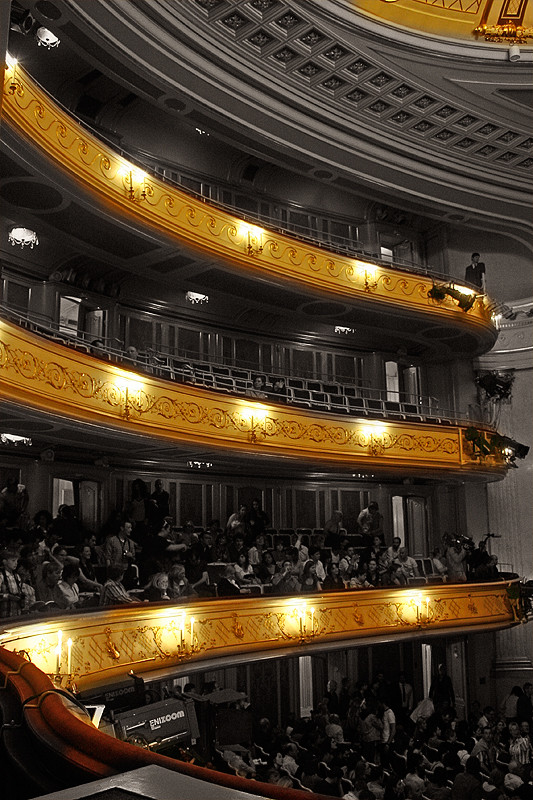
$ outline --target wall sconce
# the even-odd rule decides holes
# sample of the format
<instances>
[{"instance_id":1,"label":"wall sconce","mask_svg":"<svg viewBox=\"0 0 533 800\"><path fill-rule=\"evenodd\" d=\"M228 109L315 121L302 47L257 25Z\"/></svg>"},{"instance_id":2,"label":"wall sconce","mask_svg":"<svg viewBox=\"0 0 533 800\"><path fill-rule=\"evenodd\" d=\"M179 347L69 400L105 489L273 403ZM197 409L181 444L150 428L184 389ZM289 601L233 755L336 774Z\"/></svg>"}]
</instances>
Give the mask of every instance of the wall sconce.
<instances>
[{"instance_id":1,"label":"wall sconce","mask_svg":"<svg viewBox=\"0 0 533 800\"><path fill-rule=\"evenodd\" d=\"M12 246L17 245L23 248L28 245L31 249L39 244L39 241L36 232L30 229L23 227L13 227L8 234L8 240Z\"/></svg>"},{"instance_id":2,"label":"wall sconce","mask_svg":"<svg viewBox=\"0 0 533 800\"><path fill-rule=\"evenodd\" d=\"M378 270L377 266L364 262L356 261L356 267L363 281L364 291L369 293L375 290L378 284L377 277L378 279Z\"/></svg>"},{"instance_id":3,"label":"wall sconce","mask_svg":"<svg viewBox=\"0 0 533 800\"><path fill-rule=\"evenodd\" d=\"M7 53L6 56L6 64L8 68L12 70L12 73L10 83L8 87L8 91L12 96L16 93L21 94L22 92L22 84L17 75L17 60L12 57Z\"/></svg>"},{"instance_id":4,"label":"wall sconce","mask_svg":"<svg viewBox=\"0 0 533 800\"><path fill-rule=\"evenodd\" d=\"M385 444L384 435L383 431L378 433L370 433L370 451L373 456L380 456L384 454L385 450Z\"/></svg>"},{"instance_id":5,"label":"wall sconce","mask_svg":"<svg viewBox=\"0 0 533 800\"><path fill-rule=\"evenodd\" d=\"M247 254L250 256L261 254L263 251L263 229L256 227L247 227Z\"/></svg>"},{"instance_id":6,"label":"wall sconce","mask_svg":"<svg viewBox=\"0 0 533 800\"><path fill-rule=\"evenodd\" d=\"M245 424L249 423L249 433L250 441L253 445L266 438L266 425L267 411L259 406L255 408L245 408L242 412L242 418Z\"/></svg>"},{"instance_id":7,"label":"wall sconce","mask_svg":"<svg viewBox=\"0 0 533 800\"><path fill-rule=\"evenodd\" d=\"M133 202L141 202L147 199L148 196L153 197L153 188L145 182L147 177L145 173L127 166L122 173L124 187L127 193L128 199Z\"/></svg>"},{"instance_id":8,"label":"wall sconce","mask_svg":"<svg viewBox=\"0 0 533 800\"><path fill-rule=\"evenodd\" d=\"M296 620L297 628L296 633L297 637L301 643L308 641L316 636L318 632L315 622L315 607L308 608L306 602L298 602L292 610L291 617Z\"/></svg>"},{"instance_id":9,"label":"wall sconce","mask_svg":"<svg viewBox=\"0 0 533 800\"><path fill-rule=\"evenodd\" d=\"M115 385L124 399L122 414L126 422L131 420L136 416L140 416L146 409L143 402L144 386L142 382L132 376L131 379L129 376L118 380Z\"/></svg>"}]
</instances>

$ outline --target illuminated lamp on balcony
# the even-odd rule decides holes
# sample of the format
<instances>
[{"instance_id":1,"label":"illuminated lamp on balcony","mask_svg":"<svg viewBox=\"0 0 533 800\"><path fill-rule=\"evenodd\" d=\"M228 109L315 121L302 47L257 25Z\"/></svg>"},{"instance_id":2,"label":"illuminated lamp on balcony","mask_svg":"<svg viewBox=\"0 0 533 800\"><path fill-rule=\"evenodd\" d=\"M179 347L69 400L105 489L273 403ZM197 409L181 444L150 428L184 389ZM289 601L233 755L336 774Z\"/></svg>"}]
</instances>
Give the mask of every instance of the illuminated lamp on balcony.
<instances>
[{"instance_id":1,"label":"illuminated lamp on balcony","mask_svg":"<svg viewBox=\"0 0 533 800\"><path fill-rule=\"evenodd\" d=\"M187 301L194 305L201 305L209 302L209 296L207 295L191 291L186 291L185 297Z\"/></svg>"},{"instance_id":2,"label":"illuminated lamp on balcony","mask_svg":"<svg viewBox=\"0 0 533 800\"><path fill-rule=\"evenodd\" d=\"M39 46L44 46L49 50L58 46L61 40L56 36L51 31L46 28L41 26L36 30L35 37Z\"/></svg>"},{"instance_id":3,"label":"illuminated lamp on balcony","mask_svg":"<svg viewBox=\"0 0 533 800\"><path fill-rule=\"evenodd\" d=\"M18 245L22 247L29 246L30 249L39 244L39 241L36 232L33 231L24 227L13 227L8 234L8 239L12 246Z\"/></svg>"}]
</instances>

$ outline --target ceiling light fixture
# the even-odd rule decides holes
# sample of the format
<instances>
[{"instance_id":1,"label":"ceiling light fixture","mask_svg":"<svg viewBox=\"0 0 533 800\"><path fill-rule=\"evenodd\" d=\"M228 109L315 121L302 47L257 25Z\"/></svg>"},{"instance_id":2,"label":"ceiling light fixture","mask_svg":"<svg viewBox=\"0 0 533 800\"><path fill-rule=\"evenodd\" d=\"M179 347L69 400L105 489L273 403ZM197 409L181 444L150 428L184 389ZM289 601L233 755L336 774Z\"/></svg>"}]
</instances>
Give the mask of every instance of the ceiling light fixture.
<instances>
[{"instance_id":1,"label":"ceiling light fixture","mask_svg":"<svg viewBox=\"0 0 533 800\"><path fill-rule=\"evenodd\" d=\"M209 302L209 296L207 295L191 291L187 291L185 295L187 301L193 304L203 304Z\"/></svg>"},{"instance_id":2,"label":"ceiling light fixture","mask_svg":"<svg viewBox=\"0 0 533 800\"><path fill-rule=\"evenodd\" d=\"M60 39L48 29L42 26L37 29L35 34L35 38L37 39L38 46L44 46L49 50L58 46L60 42Z\"/></svg>"},{"instance_id":3,"label":"ceiling light fixture","mask_svg":"<svg viewBox=\"0 0 533 800\"><path fill-rule=\"evenodd\" d=\"M347 335L351 333L355 333L355 329L352 328L347 326L342 326L339 325L335 326L334 331L337 334L342 334Z\"/></svg>"},{"instance_id":4,"label":"ceiling light fixture","mask_svg":"<svg viewBox=\"0 0 533 800\"><path fill-rule=\"evenodd\" d=\"M30 249L39 244L39 240L35 231L22 227L13 227L8 234L8 239L12 246L18 245L23 248L28 245Z\"/></svg>"},{"instance_id":5,"label":"ceiling light fixture","mask_svg":"<svg viewBox=\"0 0 533 800\"><path fill-rule=\"evenodd\" d=\"M16 446L20 445L31 446L32 444L32 440L31 438L13 434L5 433L0 433L0 440L2 444L11 444Z\"/></svg>"}]
</instances>

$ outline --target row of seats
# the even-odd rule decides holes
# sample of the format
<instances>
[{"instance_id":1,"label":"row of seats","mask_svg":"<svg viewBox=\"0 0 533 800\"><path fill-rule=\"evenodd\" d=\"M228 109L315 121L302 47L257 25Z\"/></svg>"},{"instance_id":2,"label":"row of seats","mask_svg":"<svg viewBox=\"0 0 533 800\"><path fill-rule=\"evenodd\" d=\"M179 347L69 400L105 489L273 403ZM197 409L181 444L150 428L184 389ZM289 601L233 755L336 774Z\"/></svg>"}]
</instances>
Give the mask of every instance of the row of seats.
<instances>
[{"instance_id":1,"label":"row of seats","mask_svg":"<svg viewBox=\"0 0 533 800\"><path fill-rule=\"evenodd\" d=\"M452 424L451 421L439 415L429 404L393 401L363 396L367 394L371 394L371 390L359 387L330 384L302 379L287 378L285 395L272 395L272 399L286 401L288 404L313 410L361 416L389 418L394 417L411 421L423 421ZM246 395L253 385L245 370L226 367L213 367L211 371L205 372L181 365L173 367L173 378L209 389L240 395ZM272 385L267 383L266 394L272 391Z\"/></svg>"}]
</instances>

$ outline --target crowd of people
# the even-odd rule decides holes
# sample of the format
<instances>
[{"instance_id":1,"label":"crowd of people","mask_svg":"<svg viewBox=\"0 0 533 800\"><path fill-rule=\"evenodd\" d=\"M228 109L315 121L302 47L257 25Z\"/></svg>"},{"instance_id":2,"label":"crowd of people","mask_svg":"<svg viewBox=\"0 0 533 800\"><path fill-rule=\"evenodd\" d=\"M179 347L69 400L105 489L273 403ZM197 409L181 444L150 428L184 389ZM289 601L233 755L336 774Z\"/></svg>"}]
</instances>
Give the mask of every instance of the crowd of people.
<instances>
[{"instance_id":1,"label":"crowd of people","mask_svg":"<svg viewBox=\"0 0 533 800\"><path fill-rule=\"evenodd\" d=\"M321 700L309 715L299 719L291 717L280 727L273 726L268 718L255 716L252 740L246 748L224 748L218 768L226 768L243 777L252 778L291 788L303 788L316 793L353 800L505 800L513 798L533 800L532 683L514 687L498 711L492 706L481 707L474 701L468 720L457 720L453 686L444 664L440 664L427 696L415 706L413 686L402 671L390 682L379 672L371 682L360 681L355 684L343 677L340 688L334 680L329 682ZM182 690L189 697L212 689L207 685L199 690L191 683Z\"/></svg>"},{"instance_id":2,"label":"crowd of people","mask_svg":"<svg viewBox=\"0 0 533 800\"><path fill-rule=\"evenodd\" d=\"M420 577L417 563L397 536L388 547L384 542L383 518L374 500L357 517L357 546L344 528L342 512L336 510L320 531L279 534L270 527L270 519L257 499L233 512L223 527L214 519L203 529L189 521L181 528L174 527L169 506L169 495L159 478L152 493L142 479L135 479L126 508L112 514L98 536L83 529L72 506L62 505L54 519L46 509L36 513L31 524L27 519L28 496L25 488L11 479L0 494L0 617L13 617L32 610L41 612L149 601L174 601L193 596L235 596L256 591L281 595L370 588L380 586L405 586ZM444 549L434 551L433 571L437 580L466 581L466 565L470 564L474 579L488 579L494 564L483 543L471 554L454 538Z\"/></svg>"}]
</instances>

